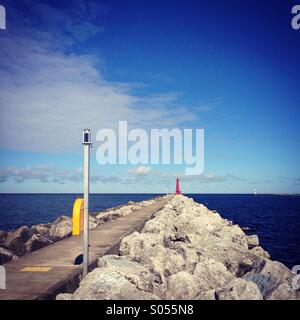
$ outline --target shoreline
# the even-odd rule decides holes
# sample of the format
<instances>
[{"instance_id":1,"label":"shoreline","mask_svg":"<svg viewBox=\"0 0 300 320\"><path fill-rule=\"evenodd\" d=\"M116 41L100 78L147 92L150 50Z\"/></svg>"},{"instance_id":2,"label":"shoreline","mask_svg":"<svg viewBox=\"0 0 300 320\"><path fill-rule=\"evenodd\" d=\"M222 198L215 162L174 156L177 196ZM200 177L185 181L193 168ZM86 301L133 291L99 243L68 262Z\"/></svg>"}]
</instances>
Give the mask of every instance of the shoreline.
<instances>
[{"instance_id":1,"label":"shoreline","mask_svg":"<svg viewBox=\"0 0 300 320\"><path fill-rule=\"evenodd\" d=\"M211 210L191 198L181 195L175 195L147 221L142 229L126 235L114 249L112 254L107 254L99 258L94 270L74 288L73 293L62 293L57 296L57 300L106 299L156 299L244 300L300 299L300 291L293 290L292 285L293 274L285 265L277 261L272 261L269 253L261 247L257 234L247 235L247 227L243 228L229 220L222 218L216 210ZM30 228L25 226L6 234L0 232L0 256L2 260L9 259L5 263L19 259L14 254L22 256L31 254L46 246L70 237L72 222L70 217L61 216L53 222L35 225ZM107 222L129 215L137 210L148 207L168 196L163 196L137 202L130 201L126 204L115 206L103 211L89 214L91 230ZM113 281L113 287L106 281ZM101 287L96 286L101 282ZM95 285L98 289L94 292ZM104 289L107 285L109 290Z\"/></svg>"},{"instance_id":2,"label":"shoreline","mask_svg":"<svg viewBox=\"0 0 300 320\"><path fill-rule=\"evenodd\" d=\"M62 215L51 222L41 223L30 226L23 225L14 230L7 232L0 230L0 265L2 265L27 254L29 254L54 243L62 240L71 236L72 230L72 216ZM111 207L102 211L95 212L91 212L89 217L90 229L91 230L104 223L117 219L143 207L145 207L165 197L166 196L158 196L151 199L139 201L138 202L130 201L126 204Z\"/></svg>"},{"instance_id":3,"label":"shoreline","mask_svg":"<svg viewBox=\"0 0 300 320\"><path fill-rule=\"evenodd\" d=\"M56 295L61 292L73 292L77 289L82 278L82 265L77 259L82 253L83 248L82 235L78 236L72 236L52 244L34 252L7 263L4 267L6 271L6 290L0 292L0 300L36 300L55 299ZM93 270L97 265L98 258L107 254L116 254L119 249L119 245L122 239L135 231L140 231L144 226L153 216L157 212L168 202L169 198L165 198L147 206L144 206L139 209L103 224L102 224L90 231L89 271Z\"/></svg>"}]
</instances>

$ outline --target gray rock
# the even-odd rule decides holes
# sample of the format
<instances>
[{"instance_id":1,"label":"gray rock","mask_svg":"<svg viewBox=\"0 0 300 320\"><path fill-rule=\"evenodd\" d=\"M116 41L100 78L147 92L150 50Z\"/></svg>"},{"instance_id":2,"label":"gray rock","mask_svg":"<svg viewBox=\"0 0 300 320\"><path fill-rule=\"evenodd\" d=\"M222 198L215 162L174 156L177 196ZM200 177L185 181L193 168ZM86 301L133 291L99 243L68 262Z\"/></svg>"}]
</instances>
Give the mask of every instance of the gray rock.
<instances>
[{"instance_id":1,"label":"gray rock","mask_svg":"<svg viewBox=\"0 0 300 320\"><path fill-rule=\"evenodd\" d=\"M4 248L0 247L0 265L2 265L10 261L15 257L13 253Z\"/></svg>"},{"instance_id":2,"label":"gray rock","mask_svg":"<svg viewBox=\"0 0 300 320\"><path fill-rule=\"evenodd\" d=\"M121 211L117 210L109 210L111 211L103 212L100 213L95 217L99 220L104 222L105 223L118 218L122 216L122 215Z\"/></svg>"},{"instance_id":3,"label":"gray rock","mask_svg":"<svg viewBox=\"0 0 300 320\"><path fill-rule=\"evenodd\" d=\"M258 287L260 291L264 298L264 299L268 299L271 295L274 290L282 283L281 279L276 278L271 275L267 275L256 273L248 273L243 276L245 280L254 282Z\"/></svg>"},{"instance_id":4,"label":"gray rock","mask_svg":"<svg viewBox=\"0 0 300 320\"><path fill-rule=\"evenodd\" d=\"M143 233L134 232L134 233L124 238L121 243L119 251L121 255L128 255L136 261L149 265L155 272L159 273L162 278L177 273L185 268L186 263L182 254L170 249L163 246L163 237L161 234Z\"/></svg>"},{"instance_id":5,"label":"gray rock","mask_svg":"<svg viewBox=\"0 0 300 320\"><path fill-rule=\"evenodd\" d=\"M153 293L157 288L156 284L159 283L159 278L153 273L149 272L148 268L132 260L128 257L122 257L114 255L108 255L98 259L98 264L100 268L107 268L110 270L114 270L124 275L125 275L126 279L136 286L137 289Z\"/></svg>"},{"instance_id":6,"label":"gray rock","mask_svg":"<svg viewBox=\"0 0 300 320\"><path fill-rule=\"evenodd\" d=\"M134 206L130 205L126 205L128 206L125 206L119 209L119 212L120 210L122 216L125 216L129 214L134 210Z\"/></svg>"},{"instance_id":7,"label":"gray rock","mask_svg":"<svg viewBox=\"0 0 300 320\"><path fill-rule=\"evenodd\" d=\"M106 269L95 269L87 275L81 283L79 288L75 291L71 298L73 300L156 300L159 298L153 294L137 289L134 284L127 280L125 276L115 271L111 271ZM66 299L70 300L69 295Z\"/></svg>"},{"instance_id":8,"label":"gray rock","mask_svg":"<svg viewBox=\"0 0 300 320\"><path fill-rule=\"evenodd\" d=\"M36 233L38 233L45 237L49 238L50 237L50 233L51 223L46 223L48 224L40 224L32 226L31 229Z\"/></svg>"},{"instance_id":9,"label":"gray rock","mask_svg":"<svg viewBox=\"0 0 300 320\"><path fill-rule=\"evenodd\" d=\"M65 293L60 293L62 294L58 294L56 297L56 300L73 300L73 294Z\"/></svg>"},{"instance_id":10,"label":"gray rock","mask_svg":"<svg viewBox=\"0 0 300 320\"><path fill-rule=\"evenodd\" d=\"M194 271L194 275L197 281L198 285L199 291L208 291L214 289L221 288L225 286L232 281L234 277L226 268L223 264L212 259L205 259L202 263L198 263Z\"/></svg>"},{"instance_id":11,"label":"gray rock","mask_svg":"<svg viewBox=\"0 0 300 320\"><path fill-rule=\"evenodd\" d=\"M153 285L155 282L155 276L148 271L145 267L127 259L127 258L115 256L107 256L100 259L99 264L101 267L95 269L86 276L80 284L80 287L76 290L72 296L59 295L56 299L79 300L106 300L110 299L117 300L138 300L142 299L153 300L157 300L158 298L153 292Z\"/></svg>"},{"instance_id":12,"label":"gray rock","mask_svg":"<svg viewBox=\"0 0 300 320\"><path fill-rule=\"evenodd\" d=\"M248 231L252 230L252 228L248 227L242 227L240 228L244 231Z\"/></svg>"},{"instance_id":13,"label":"gray rock","mask_svg":"<svg viewBox=\"0 0 300 320\"><path fill-rule=\"evenodd\" d=\"M35 251L49 245L53 243L51 240L39 234L33 234L32 236L25 244L26 251L30 253L31 252Z\"/></svg>"},{"instance_id":14,"label":"gray rock","mask_svg":"<svg viewBox=\"0 0 300 320\"><path fill-rule=\"evenodd\" d=\"M270 258L270 254L261 247L259 246L257 246L253 248L249 251L252 253L258 256L269 258Z\"/></svg>"},{"instance_id":15,"label":"gray rock","mask_svg":"<svg viewBox=\"0 0 300 320\"><path fill-rule=\"evenodd\" d=\"M277 261L273 261L267 258L261 257L252 265L251 270L252 273L259 273L263 275L273 275L271 276L284 280L282 281L290 282L290 281L294 275L293 274L290 269L289 269L281 263Z\"/></svg>"},{"instance_id":16,"label":"gray rock","mask_svg":"<svg viewBox=\"0 0 300 320\"><path fill-rule=\"evenodd\" d=\"M209 291L204 291L199 293L195 299L196 300L216 300L215 290L207 290Z\"/></svg>"},{"instance_id":17,"label":"gray rock","mask_svg":"<svg viewBox=\"0 0 300 320\"><path fill-rule=\"evenodd\" d=\"M0 245L4 243L5 243L6 239L8 235L7 233L1 230L0 231Z\"/></svg>"},{"instance_id":18,"label":"gray rock","mask_svg":"<svg viewBox=\"0 0 300 320\"><path fill-rule=\"evenodd\" d=\"M5 242L5 247L7 248L15 254L19 256L25 255L26 254L26 250L25 243L32 237L33 233L33 231L29 228L27 226L23 226L13 232L9 233L7 238Z\"/></svg>"},{"instance_id":19,"label":"gray rock","mask_svg":"<svg viewBox=\"0 0 300 320\"><path fill-rule=\"evenodd\" d=\"M249 235L251 236L247 236L247 238L248 248L251 249L257 246L259 246L259 240L257 235Z\"/></svg>"},{"instance_id":20,"label":"gray rock","mask_svg":"<svg viewBox=\"0 0 300 320\"><path fill-rule=\"evenodd\" d=\"M272 261L266 258L261 257L258 261L253 264L251 271L242 277L248 281L252 281L256 283L262 294L265 299L284 299L289 296L292 299L297 297L297 292L293 290L291 285L292 283L293 273L286 267L281 263L276 261Z\"/></svg>"},{"instance_id":21,"label":"gray rock","mask_svg":"<svg viewBox=\"0 0 300 320\"><path fill-rule=\"evenodd\" d=\"M241 278L236 278L238 279L235 279L229 284L226 287L216 291L215 295L217 300L263 300L263 298L259 289L255 283L250 281L247 281Z\"/></svg>"},{"instance_id":22,"label":"gray rock","mask_svg":"<svg viewBox=\"0 0 300 320\"><path fill-rule=\"evenodd\" d=\"M167 289L165 293L165 298L169 300L179 300L194 299L197 295L199 293L199 289L196 277L187 272L183 271L181 271L178 273L170 276L167 280Z\"/></svg>"},{"instance_id":23,"label":"gray rock","mask_svg":"<svg viewBox=\"0 0 300 320\"><path fill-rule=\"evenodd\" d=\"M95 228L99 225L99 223L98 219L90 215L89 216L89 229L91 230Z\"/></svg>"},{"instance_id":24,"label":"gray rock","mask_svg":"<svg viewBox=\"0 0 300 320\"><path fill-rule=\"evenodd\" d=\"M148 206L154 203L155 201L150 200L148 201L143 201L135 203L136 202L130 201L129 201L127 205L119 206L113 208L109 210L103 212L99 212L96 214L96 218L101 221L104 222L108 222L110 221L129 214L136 210L137 210L145 206Z\"/></svg>"},{"instance_id":25,"label":"gray rock","mask_svg":"<svg viewBox=\"0 0 300 320\"><path fill-rule=\"evenodd\" d=\"M104 223L110 221L109 218L109 216L107 212L100 212L96 214L96 219L97 217L98 221L102 221Z\"/></svg>"},{"instance_id":26,"label":"gray rock","mask_svg":"<svg viewBox=\"0 0 300 320\"><path fill-rule=\"evenodd\" d=\"M50 228L50 231L49 234L52 239L57 240L65 238L71 235L72 229L72 220L70 217L66 216L61 216L55 220L52 224Z\"/></svg>"},{"instance_id":27,"label":"gray rock","mask_svg":"<svg viewBox=\"0 0 300 320\"><path fill-rule=\"evenodd\" d=\"M271 300L299 300L300 298L300 291L298 290L294 290L289 284L285 283L281 283L271 294L268 299Z\"/></svg>"}]
</instances>

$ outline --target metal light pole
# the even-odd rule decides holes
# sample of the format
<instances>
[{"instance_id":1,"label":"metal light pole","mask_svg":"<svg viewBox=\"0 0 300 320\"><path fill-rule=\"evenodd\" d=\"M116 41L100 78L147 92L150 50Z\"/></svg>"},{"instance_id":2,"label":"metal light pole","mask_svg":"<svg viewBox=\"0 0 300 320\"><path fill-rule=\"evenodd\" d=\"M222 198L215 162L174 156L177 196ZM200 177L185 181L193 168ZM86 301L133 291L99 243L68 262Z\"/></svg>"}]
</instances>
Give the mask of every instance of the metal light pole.
<instances>
[{"instance_id":1,"label":"metal light pole","mask_svg":"<svg viewBox=\"0 0 300 320\"><path fill-rule=\"evenodd\" d=\"M84 222L83 245L83 277L87 276L88 271L89 259L89 185L90 163L90 148L92 144L91 141L91 133L89 129L85 129L83 132L83 136L84 154Z\"/></svg>"}]
</instances>

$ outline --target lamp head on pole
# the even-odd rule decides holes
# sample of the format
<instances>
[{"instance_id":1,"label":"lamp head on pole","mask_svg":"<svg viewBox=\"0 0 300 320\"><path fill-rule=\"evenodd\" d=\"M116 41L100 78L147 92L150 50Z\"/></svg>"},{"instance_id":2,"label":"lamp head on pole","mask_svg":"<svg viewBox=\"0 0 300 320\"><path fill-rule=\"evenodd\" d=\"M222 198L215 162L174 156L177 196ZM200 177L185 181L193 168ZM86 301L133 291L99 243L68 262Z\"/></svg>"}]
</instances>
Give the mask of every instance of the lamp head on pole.
<instances>
[{"instance_id":1,"label":"lamp head on pole","mask_svg":"<svg viewBox=\"0 0 300 320\"><path fill-rule=\"evenodd\" d=\"M83 134L83 140L82 144L85 145L90 145L92 144L91 139L91 133L90 129L84 129Z\"/></svg>"}]
</instances>

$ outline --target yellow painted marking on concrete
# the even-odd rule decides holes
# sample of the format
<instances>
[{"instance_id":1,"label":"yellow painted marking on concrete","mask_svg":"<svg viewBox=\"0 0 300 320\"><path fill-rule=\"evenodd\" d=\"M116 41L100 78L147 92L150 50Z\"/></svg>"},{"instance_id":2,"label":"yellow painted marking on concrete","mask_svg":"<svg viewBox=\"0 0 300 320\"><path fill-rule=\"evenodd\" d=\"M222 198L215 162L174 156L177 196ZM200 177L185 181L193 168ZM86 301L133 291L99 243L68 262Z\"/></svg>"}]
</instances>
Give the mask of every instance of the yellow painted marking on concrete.
<instances>
[{"instance_id":1,"label":"yellow painted marking on concrete","mask_svg":"<svg viewBox=\"0 0 300 320\"><path fill-rule=\"evenodd\" d=\"M51 270L53 268L51 267L26 267L22 269L21 272L47 272Z\"/></svg>"},{"instance_id":2,"label":"yellow painted marking on concrete","mask_svg":"<svg viewBox=\"0 0 300 320\"><path fill-rule=\"evenodd\" d=\"M73 208L73 216L72 214L73 220L73 225L72 232L73 236L80 235L80 234L83 230L84 222L84 200L80 198L79 198L75 200Z\"/></svg>"}]
</instances>

